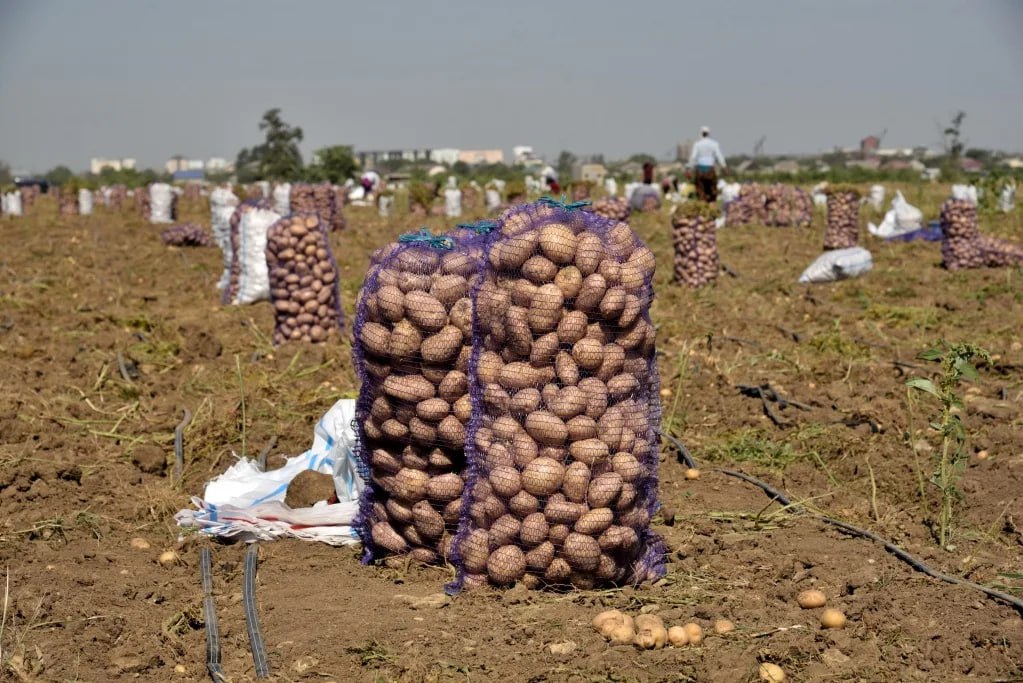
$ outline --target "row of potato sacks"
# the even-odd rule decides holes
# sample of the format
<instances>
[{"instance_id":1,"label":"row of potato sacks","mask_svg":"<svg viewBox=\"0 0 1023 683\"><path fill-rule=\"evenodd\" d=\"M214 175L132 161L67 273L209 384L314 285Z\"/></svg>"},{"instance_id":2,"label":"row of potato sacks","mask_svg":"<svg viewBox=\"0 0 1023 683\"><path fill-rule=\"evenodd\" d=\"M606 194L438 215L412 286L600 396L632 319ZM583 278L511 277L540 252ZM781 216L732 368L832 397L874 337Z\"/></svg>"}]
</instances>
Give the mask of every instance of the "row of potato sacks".
<instances>
[{"instance_id":1,"label":"row of potato sacks","mask_svg":"<svg viewBox=\"0 0 1023 683\"><path fill-rule=\"evenodd\" d=\"M366 561L405 553L425 562L450 562L459 572L450 590L483 585L574 586L638 583L664 575L663 544L648 526L656 507L659 407L650 306L655 257L626 224L547 200L510 209L499 221L435 238L421 232L378 252L357 305L355 362L363 382L358 404L361 458L369 480L358 523L366 546Z\"/></svg>"}]
</instances>

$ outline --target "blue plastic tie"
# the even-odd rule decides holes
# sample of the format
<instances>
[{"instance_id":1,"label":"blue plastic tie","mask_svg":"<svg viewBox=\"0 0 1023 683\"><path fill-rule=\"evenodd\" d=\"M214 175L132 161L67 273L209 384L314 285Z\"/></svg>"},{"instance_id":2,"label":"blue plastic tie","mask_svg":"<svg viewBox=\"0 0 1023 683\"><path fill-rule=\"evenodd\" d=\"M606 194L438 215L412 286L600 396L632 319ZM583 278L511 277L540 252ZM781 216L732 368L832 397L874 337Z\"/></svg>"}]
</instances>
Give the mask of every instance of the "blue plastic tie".
<instances>
[{"instance_id":1,"label":"blue plastic tie","mask_svg":"<svg viewBox=\"0 0 1023 683\"><path fill-rule=\"evenodd\" d=\"M567 210L574 210L581 209L592 204L589 200L585 200L568 203L567 200L567 195L563 194L561 200L558 200L549 196L544 196L539 199L539 202L546 205Z\"/></svg>"},{"instance_id":2,"label":"blue plastic tie","mask_svg":"<svg viewBox=\"0 0 1023 683\"><path fill-rule=\"evenodd\" d=\"M434 248L443 249L453 249L454 245L450 238L439 236L434 236L425 226L418 231L401 235L398 239L398 243L413 244L423 244Z\"/></svg>"},{"instance_id":3,"label":"blue plastic tie","mask_svg":"<svg viewBox=\"0 0 1023 683\"><path fill-rule=\"evenodd\" d=\"M461 223L456 225L456 228L470 230L479 235L483 235L488 234L498 227L498 222L490 219L484 219L474 223Z\"/></svg>"}]
</instances>

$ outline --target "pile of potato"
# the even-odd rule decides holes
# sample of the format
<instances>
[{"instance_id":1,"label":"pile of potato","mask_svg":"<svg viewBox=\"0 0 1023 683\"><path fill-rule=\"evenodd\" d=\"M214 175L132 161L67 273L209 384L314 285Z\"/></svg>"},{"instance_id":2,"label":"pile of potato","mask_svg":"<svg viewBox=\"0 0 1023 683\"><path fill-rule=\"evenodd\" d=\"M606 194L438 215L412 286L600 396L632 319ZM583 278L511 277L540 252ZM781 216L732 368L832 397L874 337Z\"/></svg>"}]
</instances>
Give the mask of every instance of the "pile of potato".
<instances>
[{"instance_id":1,"label":"pile of potato","mask_svg":"<svg viewBox=\"0 0 1023 683\"><path fill-rule=\"evenodd\" d=\"M573 181L570 185L571 201L575 202L587 200L590 198L593 186L593 183L589 181Z\"/></svg>"},{"instance_id":2,"label":"pile of potato","mask_svg":"<svg viewBox=\"0 0 1023 683\"><path fill-rule=\"evenodd\" d=\"M57 194L58 212L60 216L75 216L79 215L79 207L78 188L70 185L57 189Z\"/></svg>"},{"instance_id":3,"label":"pile of potato","mask_svg":"<svg viewBox=\"0 0 1023 683\"><path fill-rule=\"evenodd\" d=\"M976 204L966 199L949 199L943 204L940 217L943 236L942 243L943 265L950 270L984 267L1006 267L1023 265L1023 246L1007 240L981 234L978 228Z\"/></svg>"},{"instance_id":4,"label":"pile of potato","mask_svg":"<svg viewBox=\"0 0 1023 683\"><path fill-rule=\"evenodd\" d=\"M856 246L858 242L859 228L860 193L854 186L829 186L825 192L827 196L827 223L824 235L824 249L843 249Z\"/></svg>"},{"instance_id":5,"label":"pile of potato","mask_svg":"<svg viewBox=\"0 0 1023 683\"><path fill-rule=\"evenodd\" d=\"M473 410L469 392L468 370L473 341L473 293L484 264L482 249L473 243L484 238L474 235L468 239L436 238L389 245L372 254L373 266L358 296L354 359L362 383L357 409L360 437L360 459L369 471L370 487L358 521L369 558L406 553L423 562L437 562L447 558L460 519L466 470L466 433Z\"/></svg>"},{"instance_id":6,"label":"pile of potato","mask_svg":"<svg viewBox=\"0 0 1023 683\"><path fill-rule=\"evenodd\" d=\"M338 270L329 245L326 226L315 213L293 214L276 222L269 230L266 253L272 304L275 316L275 326L272 342L277 345L289 340L318 343L339 334L342 326L342 315L338 285Z\"/></svg>"},{"instance_id":7,"label":"pile of potato","mask_svg":"<svg viewBox=\"0 0 1023 683\"><path fill-rule=\"evenodd\" d=\"M596 585L645 581L663 574L663 547L648 527L656 493L658 399L653 361L655 332L648 315L656 260L626 224L613 222L591 213L542 202L511 209L487 245L487 268L477 296L477 320L482 334L470 373L475 407L469 444L471 475L468 515L453 554L461 586L504 585L592 587Z\"/></svg>"},{"instance_id":8,"label":"pile of potato","mask_svg":"<svg viewBox=\"0 0 1023 683\"><path fill-rule=\"evenodd\" d=\"M151 216L151 206L149 186L145 186L134 188L134 200L137 213L141 219L148 222Z\"/></svg>"},{"instance_id":9,"label":"pile of potato","mask_svg":"<svg viewBox=\"0 0 1023 683\"><path fill-rule=\"evenodd\" d=\"M628 201L623 197L619 197L611 196L598 199L594 201L591 208L592 212L609 219L620 222L628 221L631 211Z\"/></svg>"},{"instance_id":10,"label":"pile of potato","mask_svg":"<svg viewBox=\"0 0 1023 683\"><path fill-rule=\"evenodd\" d=\"M762 194L765 203L764 210L764 224L768 226L783 227L807 227L811 225L813 216L813 200L807 192L795 186L777 183L764 187Z\"/></svg>"},{"instance_id":11,"label":"pile of potato","mask_svg":"<svg viewBox=\"0 0 1023 683\"><path fill-rule=\"evenodd\" d=\"M766 199L763 187L757 183L745 183L740 188L739 195L725 206L726 225L730 227L735 226L747 225L755 223L763 223L766 219Z\"/></svg>"},{"instance_id":12,"label":"pile of potato","mask_svg":"<svg viewBox=\"0 0 1023 683\"><path fill-rule=\"evenodd\" d=\"M344 231L346 223L344 212L344 207L347 203L348 194L346 188L342 186L332 186L334 198L333 203L333 212L331 217L330 230L336 232Z\"/></svg>"},{"instance_id":13,"label":"pile of potato","mask_svg":"<svg viewBox=\"0 0 1023 683\"><path fill-rule=\"evenodd\" d=\"M322 183L313 185L305 183L295 183L291 185L290 202L290 209L293 214L302 213L315 213L323 223L334 228L335 223L336 201L335 191L329 183Z\"/></svg>"},{"instance_id":14,"label":"pile of potato","mask_svg":"<svg viewBox=\"0 0 1023 683\"><path fill-rule=\"evenodd\" d=\"M674 281L697 289L716 280L720 265L716 237L716 220L720 214L716 205L695 201L689 201L678 206L672 216L672 237L674 249Z\"/></svg>"},{"instance_id":15,"label":"pile of potato","mask_svg":"<svg viewBox=\"0 0 1023 683\"><path fill-rule=\"evenodd\" d=\"M227 283L222 292L222 304L228 305L235 301L238 294L242 266L240 254L241 241L240 228L241 219L243 214L254 209L271 209L271 204L265 200L247 199L237 206L231 216L229 223L229 242L231 257Z\"/></svg>"},{"instance_id":16,"label":"pile of potato","mask_svg":"<svg viewBox=\"0 0 1023 683\"><path fill-rule=\"evenodd\" d=\"M213 246L214 242L211 236L204 227L194 223L177 224L161 232L161 241L166 245L173 246L204 247Z\"/></svg>"},{"instance_id":17,"label":"pile of potato","mask_svg":"<svg viewBox=\"0 0 1023 683\"><path fill-rule=\"evenodd\" d=\"M28 209L31 208L40 194L40 190L38 185L20 186L19 191L21 195L23 211L27 212Z\"/></svg>"},{"instance_id":18,"label":"pile of potato","mask_svg":"<svg viewBox=\"0 0 1023 683\"><path fill-rule=\"evenodd\" d=\"M109 187L109 192L105 193L107 206L112 210L117 211L121 211L127 196L127 189L125 185L121 184L117 184Z\"/></svg>"}]
</instances>

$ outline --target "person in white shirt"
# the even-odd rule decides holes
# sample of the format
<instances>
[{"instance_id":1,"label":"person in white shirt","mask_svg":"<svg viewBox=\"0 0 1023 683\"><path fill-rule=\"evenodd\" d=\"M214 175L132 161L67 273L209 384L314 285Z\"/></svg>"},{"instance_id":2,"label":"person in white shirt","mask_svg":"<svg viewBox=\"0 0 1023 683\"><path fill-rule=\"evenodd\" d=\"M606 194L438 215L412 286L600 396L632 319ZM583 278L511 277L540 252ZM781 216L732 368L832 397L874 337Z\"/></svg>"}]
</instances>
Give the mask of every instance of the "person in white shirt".
<instances>
[{"instance_id":1,"label":"person in white shirt","mask_svg":"<svg viewBox=\"0 0 1023 683\"><path fill-rule=\"evenodd\" d=\"M725 159L718 142L710 137L710 128L704 125L701 129L701 138L693 145L691 155L687 167L687 175L692 173L698 199L708 202L714 202L717 198L717 169L719 165L723 173L727 168Z\"/></svg>"}]
</instances>

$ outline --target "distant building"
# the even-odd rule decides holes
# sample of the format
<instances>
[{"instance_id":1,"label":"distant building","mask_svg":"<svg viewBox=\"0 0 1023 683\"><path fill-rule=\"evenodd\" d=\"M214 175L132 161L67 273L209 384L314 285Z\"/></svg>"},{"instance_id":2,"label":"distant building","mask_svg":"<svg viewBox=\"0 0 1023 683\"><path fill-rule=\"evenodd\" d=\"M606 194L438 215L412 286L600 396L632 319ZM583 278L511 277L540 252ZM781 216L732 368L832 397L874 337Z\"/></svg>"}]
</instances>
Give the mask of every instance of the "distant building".
<instances>
[{"instance_id":1,"label":"distant building","mask_svg":"<svg viewBox=\"0 0 1023 683\"><path fill-rule=\"evenodd\" d=\"M535 153L534 149L530 146L516 146L512 148L514 163L520 165L535 165L542 162Z\"/></svg>"},{"instance_id":2,"label":"distant building","mask_svg":"<svg viewBox=\"0 0 1023 683\"><path fill-rule=\"evenodd\" d=\"M591 182L597 184L602 184L607 174L607 168L602 164L587 163L581 165L579 176L582 181L587 182Z\"/></svg>"},{"instance_id":3,"label":"distant building","mask_svg":"<svg viewBox=\"0 0 1023 683\"><path fill-rule=\"evenodd\" d=\"M1008 167L1012 169L1018 169L1023 168L1023 158L1017 157L1005 159L1003 163Z\"/></svg>"},{"instance_id":4,"label":"distant building","mask_svg":"<svg viewBox=\"0 0 1023 683\"><path fill-rule=\"evenodd\" d=\"M909 161L902 159L893 159L886 162L883 167L886 170L909 170L913 168Z\"/></svg>"},{"instance_id":5,"label":"distant building","mask_svg":"<svg viewBox=\"0 0 1023 683\"><path fill-rule=\"evenodd\" d=\"M361 151L356 153L361 168L370 168L382 162L399 161L413 162L428 161L433 161L430 149L396 149L395 150Z\"/></svg>"},{"instance_id":6,"label":"distant building","mask_svg":"<svg viewBox=\"0 0 1023 683\"><path fill-rule=\"evenodd\" d=\"M453 148L440 148L436 149L430 150L430 161L439 164L446 164L451 165L459 161L460 154L460 150Z\"/></svg>"},{"instance_id":7,"label":"distant building","mask_svg":"<svg viewBox=\"0 0 1023 683\"><path fill-rule=\"evenodd\" d=\"M233 164L230 164L226 159L214 157L206 161L206 169L210 172L228 172L233 170Z\"/></svg>"},{"instance_id":8,"label":"distant building","mask_svg":"<svg viewBox=\"0 0 1023 683\"><path fill-rule=\"evenodd\" d=\"M879 136L870 135L861 140L860 145L860 153L865 157L876 154L881 142Z\"/></svg>"},{"instance_id":9,"label":"distant building","mask_svg":"<svg viewBox=\"0 0 1023 683\"><path fill-rule=\"evenodd\" d=\"M503 150L499 149L490 149L488 150L462 150L458 152L458 160L471 165L503 163L504 159Z\"/></svg>"},{"instance_id":10,"label":"distant building","mask_svg":"<svg viewBox=\"0 0 1023 683\"><path fill-rule=\"evenodd\" d=\"M134 158L111 159L105 158L92 158L90 162L90 172L95 175L99 174L105 169L110 169L114 171L131 170L135 169L136 161Z\"/></svg>"},{"instance_id":11,"label":"distant building","mask_svg":"<svg viewBox=\"0 0 1023 683\"><path fill-rule=\"evenodd\" d=\"M984 166L982 162L976 159L965 157L960 160L960 167L964 172L977 173L984 171Z\"/></svg>"},{"instance_id":12,"label":"distant building","mask_svg":"<svg viewBox=\"0 0 1023 683\"><path fill-rule=\"evenodd\" d=\"M846 162L846 166L850 168L858 168L870 170L877 170L880 166L880 159L876 157L858 160L850 160Z\"/></svg>"},{"instance_id":13,"label":"distant building","mask_svg":"<svg viewBox=\"0 0 1023 683\"><path fill-rule=\"evenodd\" d=\"M205 181L205 172L201 169L184 169L172 173L172 177L173 181L178 182L193 183Z\"/></svg>"},{"instance_id":14,"label":"distant building","mask_svg":"<svg viewBox=\"0 0 1023 683\"><path fill-rule=\"evenodd\" d=\"M775 163L771 168L771 170L776 173L785 173L794 174L800 172L800 167L797 161L791 160L785 160Z\"/></svg>"}]
</instances>

